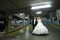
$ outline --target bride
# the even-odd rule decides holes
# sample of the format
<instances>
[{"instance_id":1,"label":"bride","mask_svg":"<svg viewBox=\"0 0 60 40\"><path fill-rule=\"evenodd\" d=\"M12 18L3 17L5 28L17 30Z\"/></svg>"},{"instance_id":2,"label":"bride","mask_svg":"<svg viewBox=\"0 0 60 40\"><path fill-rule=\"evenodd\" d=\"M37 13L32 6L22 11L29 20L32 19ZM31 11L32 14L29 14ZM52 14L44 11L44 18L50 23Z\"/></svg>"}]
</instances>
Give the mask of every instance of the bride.
<instances>
[{"instance_id":1,"label":"bride","mask_svg":"<svg viewBox=\"0 0 60 40\"><path fill-rule=\"evenodd\" d=\"M44 34L48 34L48 29L43 25L41 20L40 17L37 17L37 22L38 22L34 29L32 33L38 35Z\"/></svg>"}]
</instances>

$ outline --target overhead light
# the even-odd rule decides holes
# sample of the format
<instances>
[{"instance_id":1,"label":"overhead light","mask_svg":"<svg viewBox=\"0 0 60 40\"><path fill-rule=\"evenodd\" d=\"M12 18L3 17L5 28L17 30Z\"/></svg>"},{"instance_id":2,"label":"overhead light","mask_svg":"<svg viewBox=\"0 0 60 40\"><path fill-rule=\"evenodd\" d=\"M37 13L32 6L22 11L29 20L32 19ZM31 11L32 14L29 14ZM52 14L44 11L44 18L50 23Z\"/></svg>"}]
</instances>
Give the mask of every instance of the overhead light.
<instances>
[{"instance_id":1,"label":"overhead light","mask_svg":"<svg viewBox=\"0 0 60 40\"><path fill-rule=\"evenodd\" d=\"M46 2L34 3L29 6L33 6L42 5L44 4L47 5L48 4L52 4L52 1L48 1Z\"/></svg>"},{"instance_id":2,"label":"overhead light","mask_svg":"<svg viewBox=\"0 0 60 40\"><path fill-rule=\"evenodd\" d=\"M31 7L32 11L34 9L46 8L48 8L52 6L50 5L40 5L42 6L37 6Z\"/></svg>"},{"instance_id":3,"label":"overhead light","mask_svg":"<svg viewBox=\"0 0 60 40\"><path fill-rule=\"evenodd\" d=\"M27 19L30 17L25 17Z\"/></svg>"},{"instance_id":4,"label":"overhead light","mask_svg":"<svg viewBox=\"0 0 60 40\"><path fill-rule=\"evenodd\" d=\"M23 13L20 13L20 15L23 15Z\"/></svg>"},{"instance_id":5,"label":"overhead light","mask_svg":"<svg viewBox=\"0 0 60 40\"><path fill-rule=\"evenodd\" d=\"M36 14L41 14L43 12L36 12Z\"/></svg>"}]
</instances>

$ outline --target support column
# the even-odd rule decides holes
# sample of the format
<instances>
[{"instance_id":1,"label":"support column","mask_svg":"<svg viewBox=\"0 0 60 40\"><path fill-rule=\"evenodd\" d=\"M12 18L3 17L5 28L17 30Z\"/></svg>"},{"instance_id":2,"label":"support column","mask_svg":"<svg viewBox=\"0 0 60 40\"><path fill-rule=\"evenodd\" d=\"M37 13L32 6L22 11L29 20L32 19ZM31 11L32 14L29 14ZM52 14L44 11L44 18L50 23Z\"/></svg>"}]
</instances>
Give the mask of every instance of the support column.
<instances>
[{"instance_id":1,"label":"support column","mask_svg":"<svg viewBox=\"0 0 60 40\"><path fill-rule=\"evenodd\" d=\"M56 11L57 17L58 25L60 25L60 10L58 10Z\"/></svg>"},{"instance_id":2,"label":"support column","mask_svg":"<svg viewBox=\"0 0 60 40\"><path fill-rule=\"evenodd\" d=\"M50 13L50 18L52 24L52 13Z\"/></svg>"},{"instance_id":3,"label":"support column","mask_svg":"<svg viewBox=\"0 0 60 40\"><path fill-rule=\"evenodd\" d=\"M7 29L7 33L11 32L12 22L12 16L9 16L8 19L8 24Z\"/></svg>"}]
</instances>

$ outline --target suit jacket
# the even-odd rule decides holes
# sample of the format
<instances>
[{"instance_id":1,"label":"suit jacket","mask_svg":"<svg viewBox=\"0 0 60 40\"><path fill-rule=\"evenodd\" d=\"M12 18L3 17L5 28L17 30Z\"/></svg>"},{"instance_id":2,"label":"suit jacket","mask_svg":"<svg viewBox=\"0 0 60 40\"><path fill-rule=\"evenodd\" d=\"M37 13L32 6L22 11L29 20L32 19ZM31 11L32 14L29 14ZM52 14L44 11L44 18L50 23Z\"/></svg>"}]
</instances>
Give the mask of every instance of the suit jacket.
<instances>
[{"instance_id":1,"label":"suit jacket","mask_svg":"<svg viewBox=\"0 0 60 40\"><path fill-rule=\"evenodd\" d=\"M34 25L34 20L32 20L32 24L34 28L37 24L38 23L36 19L35 23Z\"/></svg>"}]
</instances>

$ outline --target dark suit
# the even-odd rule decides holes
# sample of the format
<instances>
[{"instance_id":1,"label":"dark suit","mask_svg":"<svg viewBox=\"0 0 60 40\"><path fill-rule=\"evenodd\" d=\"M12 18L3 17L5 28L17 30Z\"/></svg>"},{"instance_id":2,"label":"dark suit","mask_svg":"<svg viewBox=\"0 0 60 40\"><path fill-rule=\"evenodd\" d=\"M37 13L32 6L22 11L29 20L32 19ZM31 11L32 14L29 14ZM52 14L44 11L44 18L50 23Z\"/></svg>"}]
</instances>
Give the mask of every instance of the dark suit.
<instances>
[{"instance_id":1,"label":"dark suit","mask_svg":"<svg viewBox=\"0 0 60 40\"><path fill-rule=\"evenodd\" d=\"M37 20L36 20L34 25L34 20L32 20L32 24L33 28L34 29L37 24Z\"/></svg>"}]
</instances>

